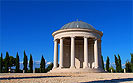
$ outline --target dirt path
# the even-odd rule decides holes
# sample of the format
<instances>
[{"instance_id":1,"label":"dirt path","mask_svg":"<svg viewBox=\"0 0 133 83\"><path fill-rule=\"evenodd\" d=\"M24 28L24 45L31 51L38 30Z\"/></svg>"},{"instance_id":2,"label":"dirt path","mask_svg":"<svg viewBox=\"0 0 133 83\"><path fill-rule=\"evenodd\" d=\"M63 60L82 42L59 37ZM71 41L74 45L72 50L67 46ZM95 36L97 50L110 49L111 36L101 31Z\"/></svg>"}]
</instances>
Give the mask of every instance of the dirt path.
<instances>
[{"instance_id":1,"label":"dirt path","mask_svg":"<svg viewBox=\"0 0 133 83\"><path fill-rule=\"evenodd\" d=\"M23 73L25 74L21 73L4 73L0 74L0 83L16 83L14 82L19 83L81 83L79 82L84 83L91 83L89 82L98 83L96 82L101 83L121 83L119 82L124 83L133 83L133 73L90 73L82 74L84 73L80 74L58 74L42 73Z\"/></svg>"}]
</instances>

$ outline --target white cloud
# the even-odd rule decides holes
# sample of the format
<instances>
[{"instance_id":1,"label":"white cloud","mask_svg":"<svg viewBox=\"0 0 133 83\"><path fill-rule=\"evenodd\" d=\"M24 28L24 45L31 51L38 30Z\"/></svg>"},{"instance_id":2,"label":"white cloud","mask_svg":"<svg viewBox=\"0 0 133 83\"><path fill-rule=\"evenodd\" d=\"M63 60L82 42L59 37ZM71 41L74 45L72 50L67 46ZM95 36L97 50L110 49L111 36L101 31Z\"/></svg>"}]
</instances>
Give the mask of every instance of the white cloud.
<instances>
[{"instance_id":1,"label":"white cloud","mask_svg":"<svg viewBox=\"0 0 133 83\"><path fill-rule=\"evenodd\" d=\"M53 62L47 62L46 65L48 65L52 63Z\"/></svg>"},{"instance_id":2,"label":"white cloud","mask_svg":"<svg viewBox=\"0 0 133 83\"><path fill-rule=\"evenodd\" d=\"M125 64L122 64L122 66L125 66Z\"/></svg>"},{"instance_id":3,"label":"white cloud","mask_svg":"<svg viewBox=\"0 0 133 83\"><path fill-rule=\"evenodd\" d=\"M40 61L35 61L35 64L40 64Z\"/></svg>"},{"instance_id":4,"label":"white cloud","mask_svg":"<svg viewBox=\"0 0 133 83\"><path fill-rule=\"evenodd\" d=\"M103 63L106 64L106 62Z\"/></svg>"},{"instance_id":5,"label":"white cloud","mask_svg":"<svg viewBox=\"0 0 133 83\"><path fill-rule=\"evenodd\" d=\"M35 65L36 63L36 65L40 64L41 61L33 61ZM48 65L52 63L53 62L46 62L46 65ZM23 64L23 61L21 61L20 64ZM29 60L28 63L29 65Z\"/></svg>"},{"instance_id":6,"label":"white cloud","mask_svg":"<svg viewBox=\"0 0 133 83\"><path fill-rule=\"evenodd\" d=\"M23 61L18 62L21 64L23 64Z\"/></svg>"}]
</instances>

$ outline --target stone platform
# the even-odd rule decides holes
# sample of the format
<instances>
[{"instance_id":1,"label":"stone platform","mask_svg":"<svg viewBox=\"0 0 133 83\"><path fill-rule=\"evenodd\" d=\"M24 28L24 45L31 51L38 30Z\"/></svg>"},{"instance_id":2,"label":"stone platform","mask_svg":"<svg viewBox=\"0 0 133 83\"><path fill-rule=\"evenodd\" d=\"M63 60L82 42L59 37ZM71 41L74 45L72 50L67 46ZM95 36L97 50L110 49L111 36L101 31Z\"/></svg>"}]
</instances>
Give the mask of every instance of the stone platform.
<instances>
[{"instance_id":1,"label":"stone platform","mask_svg":"<svg viewBox=\"0 0 133 83\"><path fill-rule=\"evenodd\" d=\"M84 68L75 69L65 68L54 68L56 69L52 69L49 73L107 73L102 69L98 69Z\"/></svg>"}]
</instances>

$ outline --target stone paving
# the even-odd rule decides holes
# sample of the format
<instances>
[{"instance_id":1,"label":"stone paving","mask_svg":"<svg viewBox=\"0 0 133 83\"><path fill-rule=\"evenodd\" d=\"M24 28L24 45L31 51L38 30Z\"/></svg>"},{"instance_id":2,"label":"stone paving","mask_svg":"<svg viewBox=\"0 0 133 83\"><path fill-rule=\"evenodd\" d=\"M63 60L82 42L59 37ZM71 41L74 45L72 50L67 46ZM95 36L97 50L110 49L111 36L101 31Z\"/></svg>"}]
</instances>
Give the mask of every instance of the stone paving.
<instances>
[{"instance_id":1,"label":"stone paving","mask_svg":"<svg viewBox=\"0 0 133 83\"><path fill-rule=\"evenodd\" d=\"M77 73L73 74L69 73L65 74L67 73L58 74L44 73L1 73L0 76L0 83L133 83L133 73Z\"/></svg>"}]
</instances>

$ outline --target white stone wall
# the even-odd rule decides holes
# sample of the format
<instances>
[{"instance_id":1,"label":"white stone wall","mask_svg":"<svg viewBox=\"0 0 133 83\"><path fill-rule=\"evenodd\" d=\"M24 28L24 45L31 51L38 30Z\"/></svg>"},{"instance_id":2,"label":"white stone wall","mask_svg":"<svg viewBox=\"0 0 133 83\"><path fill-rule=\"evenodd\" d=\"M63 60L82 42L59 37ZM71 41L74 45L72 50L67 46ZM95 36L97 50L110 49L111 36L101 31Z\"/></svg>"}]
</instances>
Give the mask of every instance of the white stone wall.
<instances>
[{"instance_id":1,"label":"white stone wall","mask_svg":"<svg viewBox=\"0 0 133 83\"><path fill-rule=\"evenodd\" d=\"M75 54L75 64L76 68L83 68L84 57L84 53L82 52L84 52L83 41L84 40L80 41L76 41L76 45L75 48L76 46L75 51L76 49ZM79 45L79 43L80 43L80 44Z\"/></svg>"},{"instance_id":2,"label":"white stone wall","mask_svg":"<svg viewBox=\"0 0 133 83\"><path fill-rule=\"evenodd\" d=\"M89 58L88 56L89 62L89 67L91 68L95 67L92 65L94 62L94 40L89 40L88 43L89 43L88 46L88 54Z\"/></svg>"},{"instance_id":3,"label":"white stone wall","mask_svg":"<svg viewBox=\"0 0 133 83\"><path fill-rule=\"evenodd\" d=\"M84 45L82 44L84 44L83 41L84 40L76 40L75 38L75 67L78 68L83 68L84 64ZM70 39L68 40L64 39L65 43L64 41L64 45L63 52L64 50L63 54L64 52L63 57L63 65L65 68L69 68L71 63L71 50ZM94 68L94 40L92 39L88 39L88 59L89 63L88 61L89 67L90 68ZM99 50L100 53L100 48L98 48Z\"/></svg>"},{"instance_id":4,"label":"white stone wall","mask_svg":"<svg viewBox=\"0 0 133 83\"><path fill-rule=\"evenodd\" d=\"M64 50L63 57L63 65L65 68L69 68L71 63L71 50L70 39L69 41L64 39L64 47L63 52Z\"/></svg>"}]
</instances>

